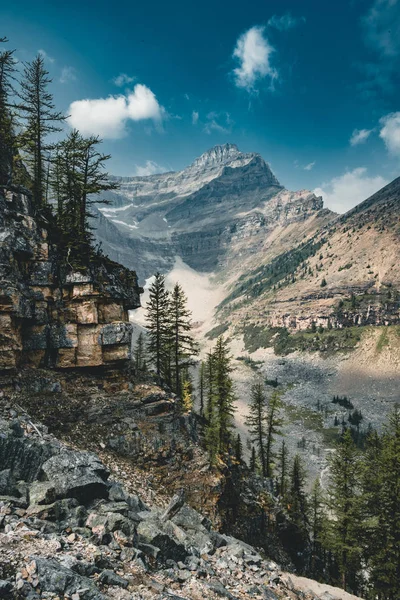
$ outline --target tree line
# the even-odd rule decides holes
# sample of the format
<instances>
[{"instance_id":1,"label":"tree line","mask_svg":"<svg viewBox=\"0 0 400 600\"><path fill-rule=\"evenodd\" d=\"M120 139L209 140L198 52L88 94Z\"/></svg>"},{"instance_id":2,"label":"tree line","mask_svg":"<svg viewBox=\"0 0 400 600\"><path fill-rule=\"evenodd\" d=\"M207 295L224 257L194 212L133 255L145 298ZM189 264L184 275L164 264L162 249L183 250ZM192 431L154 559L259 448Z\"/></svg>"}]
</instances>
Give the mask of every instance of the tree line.
<instances>
[{"instance_id":1,"label":"tree line","mask_svg":"<svg viewBox=\"0 0 400 600\"><path fill-rule=\"evenodd\" d=\"M105 166L110 156L99 152L101 141L97 136L84 137L77 130L73 130L62 140L54 141L55 136L61 132L67 117L56 109L50 88L52 81L45 67L44 58L39 53L32 61L22 63L22 70L17 69L19 65L15 57L15 50L0 51L0 186L24 186L31 190L34 212L52 223L59 246L65 248L71 261L85 262L90 258L93 244L91 221L93 215L90 208L94 203L107 203L97 196L103 192L117 188L116 184L110 181ZM0 43L8 42L7 38L1 38Z\"/></svg>"}]
</instances>

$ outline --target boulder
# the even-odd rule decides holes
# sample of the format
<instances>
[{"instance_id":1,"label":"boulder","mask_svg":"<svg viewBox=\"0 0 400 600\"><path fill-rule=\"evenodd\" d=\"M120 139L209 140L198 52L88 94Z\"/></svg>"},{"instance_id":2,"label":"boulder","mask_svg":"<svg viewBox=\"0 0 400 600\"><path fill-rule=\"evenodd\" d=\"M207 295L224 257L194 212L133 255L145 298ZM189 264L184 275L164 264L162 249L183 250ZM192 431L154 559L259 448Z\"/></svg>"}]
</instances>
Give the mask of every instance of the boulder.
<instances>
[{"instance_id":1,"label":"boulder","mask_svg":"<svg viewBox=\"0 0 400 600\"><path fill-rule=\"evenodd\" d=\"M78 593L81 600L106 600L105 596L100 592L91 579L80 575L71 569L61 565L56 559L47 559L40 557L35 558L37 573L37 577L39 581L40 589L44 592L56 594L62 597L66 595L71 596Z\"/></svg>"}]
</instances>

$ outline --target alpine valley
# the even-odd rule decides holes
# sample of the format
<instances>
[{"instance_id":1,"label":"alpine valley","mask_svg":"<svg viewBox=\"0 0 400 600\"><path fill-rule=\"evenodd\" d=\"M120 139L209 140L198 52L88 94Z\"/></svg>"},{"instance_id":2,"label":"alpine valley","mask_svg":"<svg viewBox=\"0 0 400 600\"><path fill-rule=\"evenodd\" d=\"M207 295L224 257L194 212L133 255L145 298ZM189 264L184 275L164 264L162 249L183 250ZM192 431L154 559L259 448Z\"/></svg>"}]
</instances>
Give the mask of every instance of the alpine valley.
<instances>
[{"instance_id":1,"label":"alpine valley","mask_svg":"<svg viewBox=\"0 0 400 600\"><path fill-rule=\"evenodd\" d=\"M108 195L111 205L99 208L96 234L106 254L127 266L135 266L143 282L157 271L165 273L171 284L178 278L187 292L204 352L221 332L228 337L236 360L235 371L239 410L236 419L239 430L245 435L246 391L255 369L284 389L285 425L290 450L297 452L300 447L312 476L324 469L326 453L333 445L349 409L331 401L336 396L350 398L352 407L362 412L362 429L381 426L399 396L400 372L400 244L400 178L394 181L341 217L325 208L322 199L309 190L289 191L280 184L263 158L255 153L243 153L232 143L208 150L184 170L145 177L115 178L120 188ZM134 311L130 319L143 324L139 311Z\"/></svg>"}]
</instances>

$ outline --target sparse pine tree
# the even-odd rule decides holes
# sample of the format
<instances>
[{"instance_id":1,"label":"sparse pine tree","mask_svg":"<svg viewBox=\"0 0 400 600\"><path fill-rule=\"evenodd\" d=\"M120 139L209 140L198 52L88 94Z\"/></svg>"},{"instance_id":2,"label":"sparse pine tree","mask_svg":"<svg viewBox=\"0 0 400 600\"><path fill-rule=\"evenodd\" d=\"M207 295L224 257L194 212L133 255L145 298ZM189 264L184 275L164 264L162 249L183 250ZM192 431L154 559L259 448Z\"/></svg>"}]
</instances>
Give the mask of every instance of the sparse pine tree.
<instances>
[{"instance_id":1,"label":"sparse pine tree","mask_svg":"<svg viewBox=\"0 0 400 600\"><path fill-rule=\"evenodd\" d=\"M280 450L278 454L279 476L278 485L278 489L279 493L282 498L286 498L288 487L288 451L285 439L282 439Z\"/></svg>"},{"instance_id":2,"label":"sparse pine tree","mask_svg":"<svg viewBox=\"0 0 400 600\"><path fill-rule=\"evenodd\" d=\"M177 283L174 287L169 300L169 321L172 356L172 363L174 378L173 388L176 394L181 395L181 378L182 370L193 364L194 357L199 351L198 346L190 332L192 328L191 317L191 313L187 307L187 298L181 286Z\"/></svg>"},{"instance_id":3,"label":"sparse pine tree","mask_svg":"<svg viewBox=\"0 0 400 600\"><path fill-rule=\"evenodd\" d=\"M164 276L157 272L155 278L149 289L149 300L146 305L147 311L146 318L148 333L148 344L147 348L148 354L154 363L157 375L160 379L165 377L166 364L165 360L169 351L170 341L169 297L168 291L166 289Z\"/></svg>"},{"instance_id":4,"label":"sparse pine tree","mask_svg":"<svg viewBox=\"0 0 400 600\"><path fill-rule=\"evenodd\" d=\"M328 503L329 510L335 516L330 521L327 533L327 545L335 557L339 568L339 582L345 590L350 589L356 593L358 586L358 578L360 571L361 539L359 530L360 526L359 501L359 487L360 465L359 456L350 431L346 429L336 450L330 457L330 481Z\"/></svg>"},{"instance_id":5,"label":"sparse pine tree","mask_svg":"<svg viewBox=\"0 0 400 600\"><path fill-rule=\"evenodd\" d=\"M283 419L280 415L282 404L279 392L275 390L269 398L267 408L267 432L265 449L266 463L266 477L273 477L273 463L275 456L273 450L273 445L275 441L275 436L282 433L281 428L283 423Z\"/></svg>"},{"instance_id":6,"label":"sparse pine tree","mask_svg":"<svg viewBox=\"0 0 400 600\"><path fill-rule=\"evenodd\" d=\"M14 91L13 86L15 75L16 65L16 61L14 57L14 50L2 50L0 53L0 185L6 185L10 184L12 180L13 162L15 151L15 137L13 129L13 120L11 102L11 97ZM3 38L0 42L5 42L7 38Z\"/></svg>"},{"instance_id":7,"label":"sparse pine tree","mask_svg":"<svg viewBox=\"0 0 400 600\"><path fill-rule=\"evenodd\" d=\"M47 141L49 134L61 131L60 124L65 120L65 116L60 112L56 111L52 95L48 89L52 80L48 77L49 73L45 68L43 56L39 55L32 62L24 64L23 76L20 84L18 108L21 117L24 123L24 127L20 136L20 144L24 152L24 157L31 170L33 200L37 210L44 205L46 196L45 186L46 160L53 145Z\"/></svg>"},{"instance_id":8,"label":"sparse pine tree","mask_svg":"<svg viewBox=\"0 0 400 600\"><path fill-rule=\"evenodd\" d=\"M231 443L231 430L233 426L234 406L234 402L233 383L230 374L232 370L231 359L226 341L222 336L218 338L213 354L214 373L215 406L218 420L219 436L219 451L222 453L228 451Z\"/></svg>"},{"instance_id":9,"label":"sparse pine tree","mask_svg":"<svg viewBox=\"0 0 400 600\"><path fill-rule=\"evenodd\" d=\"M235 447L235 457L236 459L239 463L242 462L243 456L243 447L240 434L238 433L236 438Z\"/></svg>"},{"instance_id":10,"label":"sparse pine tree","mask_svg":"<svg viewBox=\"0 0 400 600\"><path fill-rule=\"evenodd\" d=\"M313 577L321 576L323 569L323 549L324 535L326 528L326 524L325 501L319 477L317 477L313 485L309 502L310 522L311 544L310 572Z\"/></svg>"},{"instance_id":11,"label":"sparse pine tree","mask_svg":"<svg viewBox=\"0 0 400 600\"><path fill-rule=\"evenodd\" d=\"M291 539L290 548L292 557L296 565L300 568L304 568L305 562L306 550L309 544L309 536L308 531L309 527L308 512L308 505L305 490L305 480L306 478L304 468L298 453L294 458L291 469L288 493L288 510L290 522Z\"/></svg>"},{"instance_id":12,"label":"sparse pine tree","mask_svg":"<svg viewBox=\"0 0 400 600\"><path fill-rule=\"evenodd\" d=\"M199 412L201 417L204 417L205 399L206 391L205 386L206 388L206 366L204 362L205 361L201 361L200 368L198 390L199 388L199 402L200 400Z\"/></svg>"},{"instance_id":13,"label":"sparse pine tree","mask_svg":"<svg viewBox=\"0 0 400 600\"><path fill-rule=\"evenodd\" d=\"M143 373L146 369L145 370L146 361L146 357L145 340L143 332L140 332L135 345L134 350L134 357L135 365L137 373Z\"/></svg>"},{"instance_id":14,"label":"sparse pine tree","mask_svg":"<svg viewBox=\"0 0 400 600\"><path fill-rule=\"evenodd\" d=\"M250 434L252 443L256 446L261 467L263 477L267 477L268 470L267 467L266 450L268 429L268 414L266 394L264 385L261 381L257 381L251 386L251 391L249 407L249 413L245 422Z\"/></svg>"},{"instance_id":15,"label":"sparse pine tree","mask_svg":"<svg viewBox=\"0 0 400 600\"><path fill-rule=\"evenodd\" d=\"M256 450L254 446L253 445L251 451L250 466L249 464L251 472L255 473L257 466L257 461Z\"/></svg>"}]
</instances>

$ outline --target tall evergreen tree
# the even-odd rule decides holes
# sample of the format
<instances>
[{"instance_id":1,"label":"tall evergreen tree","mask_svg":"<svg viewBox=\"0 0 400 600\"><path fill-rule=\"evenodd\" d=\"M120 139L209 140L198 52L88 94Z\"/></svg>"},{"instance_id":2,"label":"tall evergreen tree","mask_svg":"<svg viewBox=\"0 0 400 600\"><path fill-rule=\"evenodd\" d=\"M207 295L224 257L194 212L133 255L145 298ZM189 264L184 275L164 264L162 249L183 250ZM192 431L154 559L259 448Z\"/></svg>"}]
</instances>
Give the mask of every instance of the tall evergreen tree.
<instances>
[{"instance_id":1,"label":"tall evergreen tree","mask_svg":"<svg viewBox=\"0 0 400 600\"><path fill-rule=\"evenodd\" d=\"M93 239L90 220L93 216L90 209L92 204L107 204L108 201L98 196L103 192L116 189L117 184L109 180L109 176L105 169L105 164L111 156L102 154L96 148L102 141L97 137L83 138L77 130L73 130L66 138L55 146L51 172L49 179L57 205L57 216L58 222L67 239L69 245L77 255L83 257L89 252Z\"/></svg>"},{"instance_id":2,"label":"tall evergreen tree","mask_svg":"<svg viewBox=\"0 0 400 600\"><path fill-rule=\"evenodd\" d=\"M181 286L177 283L174 287L169 300L169 315L170 333L174 381L174 392L180 396L182 391L182 383L181 378L182 370L193 364L193 357L199 353L198 346L190 333L192 328L191 317L191 313L187 307L187 298Z\"/></svg>"},{"instance_id":3,"label":"tall evergreen tree","mask_svg":"<svg viewBox=\"0 0 400 600\"><path fill-rule=\"evenodd\" d=\"M360 557L361 553L359 529L360 524L359 505L359 483L360 465L359 456L350 431L346 430L334 453L330 456L330 482L328 502L329 509L334 516L330 521L327 539L328 546L335 556L339 569L340 583L344 590L350 589L356 593L358 588L358 577L360 570Z\"/></svg>"},{"instance_id":4,"label":"tall evergreen tree","mask_svg":"<svg viewBox=\"0 0 400 600\"><path fill-rule=\"evenodd\" d=\"M146 305L147 310L146 319L148 332L148 346L147 348L149 356L155 364L157 376L161 379L165 374L165 358L169 351L170 339L169 299L169 294L165 286L165 279L162 274L156 273L155 278L149 289L149 300Z\"/></svg>"},{"instance_id":5,"label":"tall evergreen tree","mask_svg":"<svg viewBox=\"0 0 400 600\"><path fill-rule=\"evenodd\" d=\"M267 430L265 450L266 470L266 477L273 477L273 462L275 458L275 455L273 451L273 446L276 435L281 435L281 427L283 423L283 419L280 414L282 403L280 397L280 392L274 390L268 401L267 408Z\"/></svg>"},{"instance_id":6,"label":"tall evergreen tree","mask_svg":"<svg viewBox=\"0 0 400 600\"><path fill-rule=\"evenodd\" d=\"M265 390L263 383L261 381L257 381L251 386L251 391L249 407L249 414L247 417L245 422L249 430L251 441L256 446L261 466L262 474L263 477L267 477L268 470L267 467L266 450L268 427L268 419L267 402Z\"/></svg>"},{"instance_id":7,"label":"tall evergreen tree","mask_svg":"<svg viewBox=\"0 0 400 600\"><path fill-rule=\"evenodd\" d=\"M256 450L254 446L252 446L251 451L250 463L249 467L251 472L253 473L256 471L257 465L257 459Z\"/></svg>"},{"instance_id":8,"label":"tall evergreen tree","mask_svg":"<svg viewBox=\"0 0 400 600\"><path fill-rule=\"evenodd\" d=\"M205 400L206 392L206 366L204 361L201 361L200 368L198 385L199 393L199 402L200 400L199 412L201 417L204 417Z\"/></svg>"},{"instance_id":9,"label":"tall evergreen tree","mask_svg":"<svg viewBox=\"0 0 400 600\"><path fill-rule=\"evenodd\" d=\"M305 564L306 551L309 543L309 533L308 504L305 489L305 479L306 481L305 471L299 455L297 454L293 460L290 476L290 480L288 494L288 510L290 522L291 539L290 548L293 559L296 565L301 568L304 568Z\"/></svg>"},{"instance_id":10,"label":"tall evergreen tree","mask_svg":"<svg viewBox=\"0 0 400 600\"><path fill-rule=\"evenodd\" d=\"M227 342L221 335L217 341L213 354L214 362L215 404L218 422L219 434L219 450L221 453L228 451L231 443L231 430L233 426L234 406L233 382L230 374L232 370L231 361Z\"/></svg>"},{"instance_id":11,"label":"tall evergreen tree","mask_svg":"<svg viewBox=\"0 0 400 600\"><path fill-rule=\"evenodd\" d=\"M285 499L287 494L288 484L288 455L289 455L285 439L283 437L278 455L279 474L278 485L278 490L281 497Z\"/></svg>"},{"instance_id":12,"label":"tall evergreen tree","mask_svg":"<svg viewBox=\"0 0 400 600\"><path fill-rule=\"evenodd\" d=\"M235 446L235 456L236 460L240 463L242 461L243 457L243 447L240 434L238 433L236 437Z\"/></svg>"},{"instance_id":13,"label":"tall evergreen tree","mask_svg":"<svg viewBox=\"0 0 400 600\"><path fill-rule=\"evenodd\" d=\"M24 151L25 158L31 170L32 178L32 188L33 200L37 209L44 205L46 194L44 187L46 158L53 145L47 141L48 135L62 130L59 124L65 120L65 116L60 112L55 110L52 94L48 90L49 85L52 81L48 76L49 74L44 65L44 59L39 54L32 62L24 64L23 75L18 93L19 100L18 107L20 115L24 122L24 128L20 137L20 144Z\"/></svg>"},{"instance_id":14,"label":"tall evergreen tree","mask_svg":"<svg viewBox=\"0 0 400 600\"><path fill-rule=\"evenodd\" d=\"M370 517L373 517L371 535L368 540L367 553L370 558L371 574L374 597L384 600L400 600L400 454L400 410L397 405L390 416L388 425L382 439L382 444L377 454L377 460L373 460L378 469L372 474L379 489L371 489L371 483L368 487L369 496L368 501Z\"/></svg>"},{"instance_id":15,"label":"tall evergreen tree","mask_svg":"<svg viewBox=\"0 0 400 600\"><path fill-rule=\"evenodd\" d=\"M146 369L146 353L145 340L143 332L140 332L135 344L134 351L134 360L137 373L143 373Z\"/></svg>"},{"instance_id":16,"label":"tall evergreen tree","mask_svg":"<svg viewBox=\"0 0 400 600\"><path fill-rule=\"evenodd\" d=\"M324 535L326 528L326 524L325 501L319 477L317 477L312 488L309 502L310 524L311 543L310 574L314 577L321 576L323 569L323 551Z\"/></svg>"},{"instance_id":17,"label":"tall evergreen tree","mask_svg":"<svg viewBox=\"0 0 400 600\"><path fill-rule=\"evenodd\" d=\"M15 79L16 61L14 57L14 50L2 50L0 53L0 185L7 185L11 183L12 179L14 152L15 154L15 137L13 127L13 121L11 103L11 97L13 93L13 83ZM6 42L7 38L2 38L0 42Z\"/></svg>"}]
</instances>

